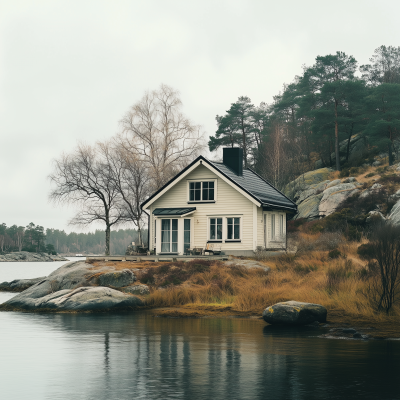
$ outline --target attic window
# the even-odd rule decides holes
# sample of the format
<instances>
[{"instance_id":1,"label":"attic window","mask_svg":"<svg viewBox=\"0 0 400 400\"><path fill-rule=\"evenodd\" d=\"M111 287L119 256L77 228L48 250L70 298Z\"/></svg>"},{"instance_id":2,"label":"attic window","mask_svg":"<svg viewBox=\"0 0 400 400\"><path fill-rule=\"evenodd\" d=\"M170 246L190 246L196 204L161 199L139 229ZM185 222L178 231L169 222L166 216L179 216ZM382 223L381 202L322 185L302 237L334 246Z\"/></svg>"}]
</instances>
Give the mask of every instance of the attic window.
<instances>
[{"instance_id":1,"label":"attic window","mask_svg":"<svg viewBox=\"0 0 400 400\"><path fill-rule=\"evenodd\" d=\"M215 181L196 181L194 182L189 182L189 202L195 202L199 201L200 202L215 201Z\"/></svg>"}]
</instances>

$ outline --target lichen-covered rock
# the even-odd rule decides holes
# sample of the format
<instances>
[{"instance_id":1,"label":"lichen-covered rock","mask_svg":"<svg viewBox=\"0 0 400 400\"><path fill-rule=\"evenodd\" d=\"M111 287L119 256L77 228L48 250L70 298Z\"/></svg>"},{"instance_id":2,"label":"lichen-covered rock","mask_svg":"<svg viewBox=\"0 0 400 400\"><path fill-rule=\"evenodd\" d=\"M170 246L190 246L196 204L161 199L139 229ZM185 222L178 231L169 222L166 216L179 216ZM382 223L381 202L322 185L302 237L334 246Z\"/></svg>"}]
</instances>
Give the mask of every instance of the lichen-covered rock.
<instances>
[{"instance_id":1,"label":"lichen-covered rock","mask_svg":"<svg viewBox=\"0 0 400 400\"><path fill-rule=\"evenodd\" d=\"M125 270L105 273L99 276L98 281L99 285L103 286L112 287L118 288L130 285L136 281L136 277L132 271L128 269L123 269Z\"/></svg>"},{"instance_id":2,"label":"lichen-covered rock","mask_svg":"<svg viewBox=\"0 0 400 400\"><path fill-rule=\"evenodd\" d=\"M400 225L400 200L396 202L396 203L393 207L387 220L393 224L398 225Z\"/></svg>"},{"instance_id":3,"label":"lichen-covered rock","mask_svg":"<svg viewBox=\"0 0 400 400\"><path fill-rule=\"evenodd\" d=\"M326 308L321 305L317 304L292 301L282 302L268 307L264 310L262 315L264 320L268 323L272 324L295 325L304 325L312 323L316 321L319 322L326 322L327 312Z\"/></svg>"},{"instance_id":4,"label":"lichen-covered rock","mask_svg":"<svg viewBox=\"0 0 400 400\"><path fill-rule=\"evenodd\" d=\"M330 181L326 186L326 188L329 188L337 185L341 183L341 180L339 179L335 179L337 180Z\"/></svg>"},{"instance_id":5,"label":"lichen-covered rock","mask_svg":"<svg viewBox=\"0 0 400 400\"><path fill-rule=\"evenodd\" d=\"M352 183L344 183L328 188L323 192L323 196L319 205L319 216L326 216L331 214L336 211L339 205L346 199L359 191L356 185Z\"/></svg>"},{"instance_id":6,"label":"lichen-covered rock","mask_svg":"<svg viewBox=\"0 0 400 400\"><path fill-rule=\"evenodd\" d=\"M305 218L309 220L318 219L319 217L319 205L321 200L323 196L322 192L321 194L315 195L308 198L298 205L298 212L295 216L294 219L296 219Z\"/></svg>"},{"instance_id":7,"label":"lichen-covered rock","mask_svg":"<svg viewBox=\"0 0 400 400\"><path fill-rule=\"evenodd\" d=\"M39 277L41 278L27 279L22 279L14 280L10 282L6 282L0 283L0 291L22 292L35 284L45 279L47 277Z\"/></svg>"},{"instance_id":8,"label":"lichen-covered rock","mask_svg":"<svg viewBox=\"0 0 400 400\"><path fill-rule=\"evenodd\" d=\"M327 180L331 172L334 170L330 168L321 168L316 170L307 172L285 186L283 190L284 194L292 198L296 192L304 190L309 189L311 185L317 184Z\"/></svg>"},{"instance_id":9,"label":"lichen-covered rock","mask_svg":"<svg viewBox=\"0 0 400 400\"><path fill-rule=\"evenodd\" d=\"M136 295L146 295L150 293L150 290L148 286L143 284L135 284L137 285L132 285L124 287L123 286L120 290L124 292L124 293L128 293Z\"/></svg>"},{"instance_id":10,"label":"lichen-covered rock","mask_svg":"<svg viewBox=\"0 0 400 400\"><path fill-rule=\"evenodd\" d=\"M373 194L374 194L378 193L381 188L384 186L380 185L382 184L376 183L371 186L371 187L360 194L360 198L365 198Z\"/></svg>"},{"instance_id":11,"label":"lichen-covered rock","mask_svg":"<svg viewBox=\"0 0 400 400\"><path fill-rule=\"evenodd\" d=\"M77 261L65 264L51 273L48 277L42 278L38 278L35 284L6 302L0 305L0 309L7 310L27 310L82 311L98 311L112 309L119 309L139 306L143 304L139 298L108 287L99 287L95 286L99 273L106 272L104 275L115 274L109 271L114 268L109 266L97 267L93 270L94 266L83 261ZM111 282L115 284L128 282L130 285L136 278L130 270L115 271L117 279ZM123 272L121 279L121 272Z\"/></svg>"},{"instance_id":12,"label":"lichen-covered rock","mask_svg":"<svg viewBox=\"0 0 400 400\"><path fill-rule=\"evenodd\" d=\"M143 301L134 296L128 295L114 289L103 287L81 287L74 289L66 289L55 292L39 298L33 298L26 295L26 292L17 295L1 305L0 309L11 310L44 310L67 311L96 311L135 308L143 305Z\"/></svg>"}]
</instances>

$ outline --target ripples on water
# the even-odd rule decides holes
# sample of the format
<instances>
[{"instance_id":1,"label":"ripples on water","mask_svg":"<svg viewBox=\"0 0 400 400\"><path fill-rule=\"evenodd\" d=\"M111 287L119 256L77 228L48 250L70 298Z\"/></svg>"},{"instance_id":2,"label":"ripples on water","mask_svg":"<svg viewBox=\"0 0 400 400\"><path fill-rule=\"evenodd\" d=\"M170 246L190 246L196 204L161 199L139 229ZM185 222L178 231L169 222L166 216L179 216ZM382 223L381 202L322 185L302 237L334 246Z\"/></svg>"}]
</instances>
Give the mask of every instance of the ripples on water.
<instances>
[{"instance_id":1,"label":"ripples on water","mask_svg":"<svg viewBox=\"0 0 400 400\"><path fill-rule=\"evenodd\" d=\"M400 371L399 353L400 343L392 341L349 341L320 339L315 337L321 332L318 328L288 329L266 326L261 320L243 319L172 319L158 318L143 312L132 314L35 314L2 312L0 316L0 392L3 399L261 399L400 399L398 378ZM0 302L13 295L1 293Z\"/></svg>"}]
</instances>

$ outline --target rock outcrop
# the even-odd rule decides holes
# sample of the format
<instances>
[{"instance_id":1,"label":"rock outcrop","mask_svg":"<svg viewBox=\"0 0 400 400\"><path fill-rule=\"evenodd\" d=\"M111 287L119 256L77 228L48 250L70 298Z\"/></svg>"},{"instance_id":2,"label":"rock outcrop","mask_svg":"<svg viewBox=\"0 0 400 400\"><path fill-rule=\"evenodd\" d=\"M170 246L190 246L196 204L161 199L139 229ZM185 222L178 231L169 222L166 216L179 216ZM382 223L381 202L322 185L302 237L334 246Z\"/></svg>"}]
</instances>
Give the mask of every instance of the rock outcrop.
<instances>
[{"instance_id":1,"label":"rock outcrop","mask_svg":"<svg viewBox=\"0 0 400 400\"><path fill-rule=\"evenodd\" d=\"M336 211L339 205L346 199L359 191L355 183L342 183L328 188L324 190L319 206L319 216L326 216L331 214Z\"/></svg>"},{"instance_id":2,"label":"rock outcrop","mask_svg":"<svg viewBox=\"0 0 400 400\"><path fill-rule=\"evenodd\" d=\"M103 273L115 273L117 276L121 271L109 271L114 268L107 266L93 269L93 265L85 263L84 261L77 261L68 263L55 270L47 277L38 280L35 284L4 303L0 305L0 309L9 310L40 310L77 311L95 311L111 309L119 309L139 306L144 304L139 298L108 287L96 286L99 278ZM128 272L122 275L129 276Z\"/></svg>"},{"instance_id":3,"label":"rock outcrop","mask_svg":"<svg viewBox=\"0 0 400 400\"><path fill-rule=\"evenodd\" d=\"M311 190L308 195L309 196L313 195L316 191L326 189L324 184L329 183L328 177L333 170L334 169L328 168L321 168L316 170L307 172L288 184L283 190L284 194L291 198L295 201L303 201L306 197L299 200L301 193L307 190ZM322 184L322 187L317 185Z\"/></svg>"},{"instance_id":4,"label":"rock outcrop","mask_svg":"<svg viewBox=\"0 0 400 400\"><path fill-rule=\"evenodd\" d=\"M69 261L69 260L59 256L55 255L49 255L45 253L34 253L23 251L19 252L16 252L3 255L0 255L0 262L42 262L65 261Z\"/></svg>"},{"instance_id":5,"label":"rock outcrop","mask_svg":"<svg viewBox=\"0 0 400 400\"><path fill-rule=\"evenodd\" d=\"M38 298L30 297L26 291L2 304L2 308L6 309L29 310L46 310L69 311L97 311L117 309L134 308L143 305L143 301L134 296L124 294L119 291L105 287L82 287L74 289L64 289Z\"/></svg>"},{"instance_id":6,"label":"rock outcrop","mask_svg":"<svg viewBox=\"0 0 400 400\"><path fill-rule=\"evenodd\" d=\"M392 208L389 217L386 219L390 222L396 225L400 225L400 200L396 202L396 203Z\"/></svg>"},{"instance_id":7,"label":"rock outcrop","mask_svg":"<svg viewBox=\"0 0 400 400\"><path fill-rule=\"evenodd\" d=\"M150 293L150 290L148 286L143 284L137 284L128 286L124 287L120 288L122 289L119 289L125 293L129 293L135 295L146 295Z\"/></svg>"},{"instance_id":8,"label":"rock outcrop","mask_svg":"<svg viewBox=\"0 0 400 400\"><path fill-rule=\"evenodd\" d=\"M289 301L276 304L268 307L264 310L262 315L264 320L268 323L272 324L293 325L304 325L312 323L316 321L319 322L326 322L327 312L326 308L321 305L317 304L293 301Z\"/></svg>"},{"instance_id":9,"label":"rock outcrop","mask_svg":"<svg viewBox=\"0 0 400 400\"><path fill-rule=\"evenodd\" d=\"M45 279L47 277L39 277L41 278L27 279L20 279L14 280L10 282L6 282L0 283L0 291L21 292L27 289L37 283Z\"/></svg>"},{"instance_id":10,"label":"rock outcrop","mask_svg":"<svg viewBox=\"0 0 400 400\"><path fill-rule=\"evenodd\" d=\"M136 277L132 271L128 269L123 269L125 270L105 273L99 276L98 280L99 286L105 286L110 287L119 288L130 285L136 281Z\"/></svg>"}]
</instances>

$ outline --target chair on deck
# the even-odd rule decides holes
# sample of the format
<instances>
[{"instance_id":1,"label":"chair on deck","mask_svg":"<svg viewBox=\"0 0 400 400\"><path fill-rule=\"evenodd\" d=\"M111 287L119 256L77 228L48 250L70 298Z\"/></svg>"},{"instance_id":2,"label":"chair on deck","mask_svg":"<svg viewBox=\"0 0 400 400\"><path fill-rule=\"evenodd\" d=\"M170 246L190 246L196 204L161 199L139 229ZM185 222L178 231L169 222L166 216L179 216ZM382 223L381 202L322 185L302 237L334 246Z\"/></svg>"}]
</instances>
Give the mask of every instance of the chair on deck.
<instances>
[{"instance_id":1,"label":"chair on deck","mask_svg":"<svg viewBox=\"0 0 400 400\"><path fill-rule=\"evenodd\" d=\"M221 246L218 247L213 244L209 243L207 243L205 248L204 253L208 253L207 252L212 255L219 255L221 252Z\"/></svg>"},{"instance_id":2,"label":"chair on deck","mask_svg":"<svg viewBox=\"0 0 400 400\"><path fill-rule=\"evenodd\" d=\"M203 248L192 248L194 249L189 249L190 254L193 255L202 255L203 253Z\"/></svg>"}]
</instances>

